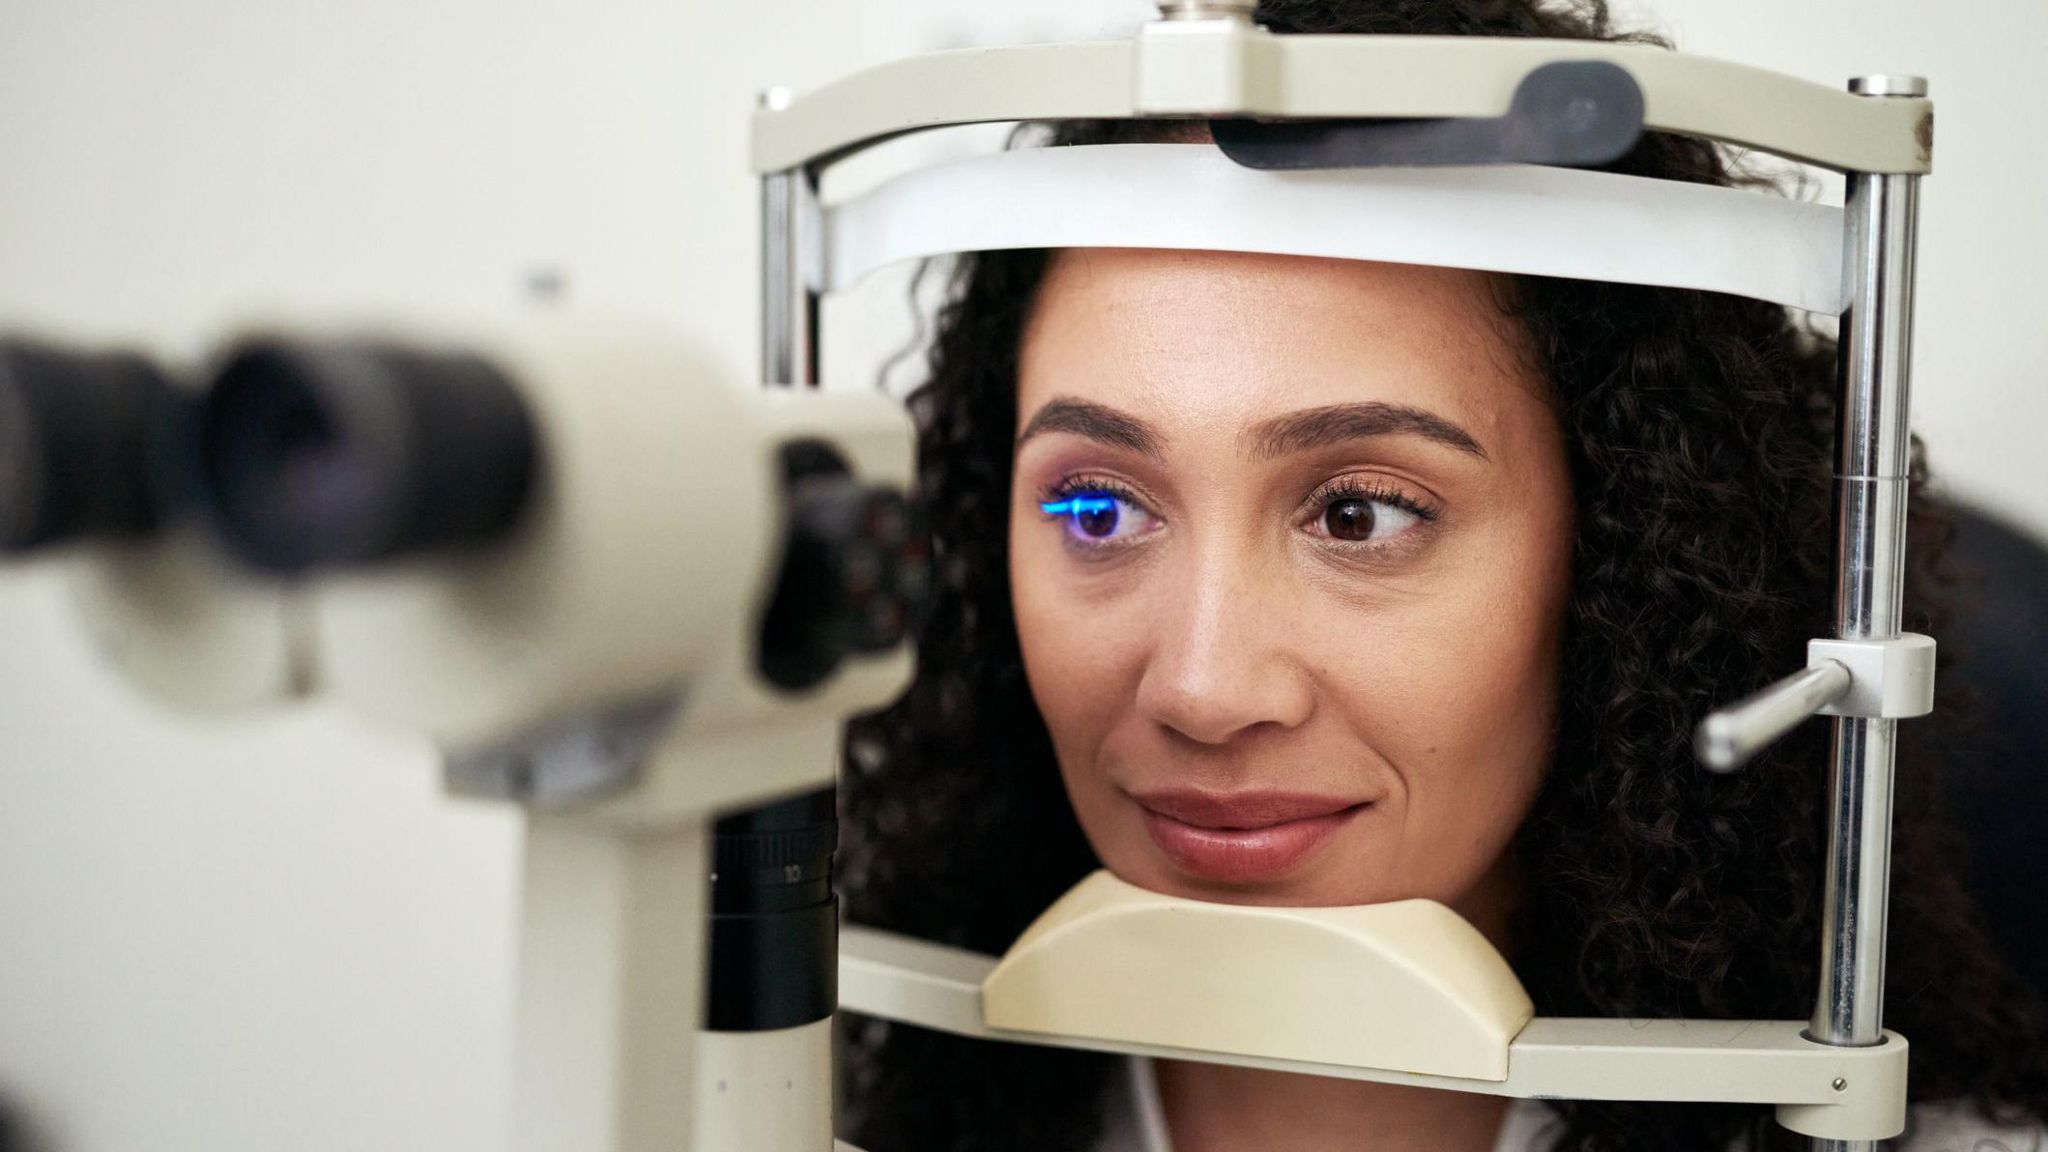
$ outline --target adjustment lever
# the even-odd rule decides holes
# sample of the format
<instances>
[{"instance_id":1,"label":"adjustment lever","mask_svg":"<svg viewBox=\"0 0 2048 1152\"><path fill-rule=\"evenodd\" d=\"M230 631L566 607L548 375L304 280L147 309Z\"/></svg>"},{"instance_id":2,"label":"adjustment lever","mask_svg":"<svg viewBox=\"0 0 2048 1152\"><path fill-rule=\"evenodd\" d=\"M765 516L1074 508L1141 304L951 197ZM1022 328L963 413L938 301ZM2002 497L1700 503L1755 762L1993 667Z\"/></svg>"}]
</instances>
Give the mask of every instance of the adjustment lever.
<instances>
[{"instance_id":1,"label":"adjustment lever","mask_svg":"<svg viewBox=\"0 0 2048 1152\"><path fill-rule=\"evenodd\" d=\"M1743 700L1712 713L1700 723L1695 736L1695 756L1704 767L1719 773L1733 772L1802 722L1846 696L1853 682L1849 668L1838 660L1826 659L1772 684Z\"/></svg>"},{"instance_id":2,"label":"adjustment lever","mask_svg":"<svg viewBox=\"0 0 2048 1152\"><path fill-rule=\"evenodd\" d=\"M1606 61L1560 61L1536 67L1519 83L1505 117L1279 121L1216 119L1210 125L1217 146L1234 162L1253 169L1293 170L1412 166L1490 165L1516 163L1590 168L1619 160L1634 147L1644 133L1644 96L1634 77L1622 66Z\"/></svg>"}]
</instances>

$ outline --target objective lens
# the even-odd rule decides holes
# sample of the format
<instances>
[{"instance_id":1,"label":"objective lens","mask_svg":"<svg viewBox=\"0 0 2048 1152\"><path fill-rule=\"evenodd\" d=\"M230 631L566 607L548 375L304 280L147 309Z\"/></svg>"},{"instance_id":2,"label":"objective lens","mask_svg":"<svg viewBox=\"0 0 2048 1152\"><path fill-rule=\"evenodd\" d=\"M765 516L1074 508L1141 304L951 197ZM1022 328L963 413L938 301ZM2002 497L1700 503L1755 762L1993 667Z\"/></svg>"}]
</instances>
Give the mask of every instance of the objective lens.
<instances>
[{"instance_id":1,"label":"objective lens","mask_svg":"<svg viewBox=\"0 0 2048 1152\"><path fill-rule=\"evenodd\" d=\"M164 376L141 357L125 354L79 354L24 341L0 341L0 555L89 538L139 537L155 527L174 500L170 451L175 438L179 395Z\"/></svg>"},{"instance_id":2,"label":"objective lens","mask_svg":"<svg viewBox=\"0 0 2048 1152\"><path fill-rule=\"evenodd\" d=\"M375 563L425 552L487 545L510 535L536 484L539 449L534 421L514 385L482 359L462 354L431 354L370 343L293 344L268 342L246 346L229 360L201 409L199 434L202 488L230 544L255 567L287 572Z\"/></svg>"},{"instance_id":3,"label":"objective lens","mask_svg":"<svg viewBox=\"0 0 2048 1152\"><path fill-rule=\"evenodd\" d=\"M887 487L860 483L829 444L799 440L783 447L786 528L781 572L761 629L757 666L767 681L790 692L810 689L830 676L848 654L884 651L902 642L921 612L932 582L930 547L913 508L901 494Z\"/></svg>"}]
</instances>

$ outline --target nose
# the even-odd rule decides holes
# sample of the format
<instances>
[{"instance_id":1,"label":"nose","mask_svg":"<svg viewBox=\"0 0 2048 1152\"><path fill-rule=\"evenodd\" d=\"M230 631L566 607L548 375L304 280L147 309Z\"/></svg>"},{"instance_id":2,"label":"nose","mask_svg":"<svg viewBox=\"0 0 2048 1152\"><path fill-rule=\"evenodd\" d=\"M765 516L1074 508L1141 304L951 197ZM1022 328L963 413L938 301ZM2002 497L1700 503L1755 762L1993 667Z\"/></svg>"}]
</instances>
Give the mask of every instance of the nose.
<instances>
[{"instance_id":1,"label":"nose","mask_svg":"<svg viewBox=\"0 0 2048 1152\"><path fill-rule=\"evenodd\" d=\"M1299 651L1287 603L1293 596L1262 571L1257 557L1216 550L1192 564L1171 602L1154 615L1154 644L1138 688L1136 706L1150 720L1190 740L1207 745L1223 745L1259 730L1288 730L1307 722L1315 707L1316 684Z\"/></svg>"}]
</instances>

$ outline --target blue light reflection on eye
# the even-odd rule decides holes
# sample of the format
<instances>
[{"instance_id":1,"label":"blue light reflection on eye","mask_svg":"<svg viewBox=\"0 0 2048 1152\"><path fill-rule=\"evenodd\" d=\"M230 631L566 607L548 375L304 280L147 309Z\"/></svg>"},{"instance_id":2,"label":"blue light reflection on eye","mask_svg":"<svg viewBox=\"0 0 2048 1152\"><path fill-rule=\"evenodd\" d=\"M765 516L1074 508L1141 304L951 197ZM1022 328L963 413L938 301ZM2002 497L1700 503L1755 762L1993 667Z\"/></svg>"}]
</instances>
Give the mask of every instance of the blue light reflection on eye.
<instances>
[{"instance_id":1,"label":"blue light reflection on eye","mask_svg":"<svg viewBox=\"0 0 2048 1152\"><path fill-rule=\"evenodd\" d=\"M1042 511L1050 516L1069 515L1075 516L1104 513L1114 510L1117 502L1114 497L1102 497L1092 498L1078 497L1060 501L1041 503Z\"/></svg>"}]
</instances>

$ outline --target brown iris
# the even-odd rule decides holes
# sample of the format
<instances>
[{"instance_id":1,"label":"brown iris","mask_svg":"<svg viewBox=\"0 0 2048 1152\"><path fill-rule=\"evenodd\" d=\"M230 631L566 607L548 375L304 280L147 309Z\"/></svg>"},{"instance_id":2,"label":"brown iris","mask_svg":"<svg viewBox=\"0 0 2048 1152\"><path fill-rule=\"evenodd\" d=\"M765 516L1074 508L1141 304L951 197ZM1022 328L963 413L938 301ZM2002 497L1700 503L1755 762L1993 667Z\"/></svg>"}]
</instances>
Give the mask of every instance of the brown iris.
<instances>
[{"instance_id":1,"label":"brown iris","mask_svg":"<svg viewBox=\"0 0 2048 1152\"><path fill-rule=\"evenodd\" d=\"M1375 526L1376 519L1371 501L1354 498L1333 501L1326 509L1324 517L1326 527L1333 538L1348 541L1364 541L1370 538Z\"/></svg>"}]
</instances>

